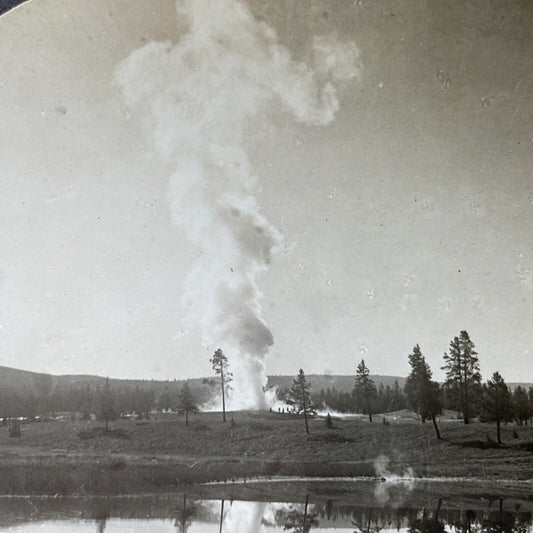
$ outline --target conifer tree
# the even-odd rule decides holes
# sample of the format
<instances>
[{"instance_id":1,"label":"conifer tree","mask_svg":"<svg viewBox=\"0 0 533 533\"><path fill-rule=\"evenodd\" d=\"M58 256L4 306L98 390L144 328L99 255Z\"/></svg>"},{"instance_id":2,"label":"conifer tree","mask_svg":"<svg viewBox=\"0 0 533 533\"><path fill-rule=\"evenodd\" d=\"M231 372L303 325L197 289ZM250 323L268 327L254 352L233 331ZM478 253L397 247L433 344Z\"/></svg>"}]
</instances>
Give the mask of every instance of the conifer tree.
<instances>
[{"instance_id":1,"label":"conifer tree","mask_svg":"<svg viewBox=\"0 0 533 533\"><path fill-rule=\"evenodd\" d=\"M377 395L377 389L375 383L369 376L369 370L366 366L364 360L362 360L357 367L355 379L354 395L359 406L364 406L364 409L369 417L369 421L372 422L372 405Z\"/></svg>"},{"instance_id":2,"label":"conifer tree","mask_svg":"<svg viewBox=\"0 0 533 533\"><path fill-rule=\"evenodd\" d=\"M404 387L404 392L407 398L410 407L421 416L422 422L425 422L425 418L422 407L422 387L428 372L428 369L418 344L413 348L413 352L409 354L408 359L411 370L406 380Z\"/></svg>"},{"instance_id":3,"label":"conifer tree","mask_svg":"<svg viewBox=\"0 0 533 533\"><path fill-rule=\"evenodd\" d=\"M189 417L189 413L193 413L198 412L198 406L195 399L194 395L191 390L188 383L186 381L182 386L179 392L178 399L178 408L185 412L185 425L188 426Z\"/></svg>"},{"instance_id":4,"label":"conifer tree","mask_svg":"<svg viewBox=\"0 0 533 533\"><path fill-rule=\"evenodd\" d=\"M310 387L306 380L306 379L303 369L300 369L297 377L293 380L293 384L288 394L287 403L294 406L298 414L303 413L304 415L306 433L309 434L308 415L314 415L316 411L312 402L310 394Z\"/></svg>"},{"instance_id":5,"label":"conifer tree","mask_svg":"<svg viewBox=\"0 0 533 533\"><path fill-rule=\"evenodd\" d=\"M432 372L424 357L418 344L413 348L413 353L409 355L409 363L411 367L411 371L406 380L405 387L405 392L409 402L413 410L420 415L422 422L425 422L426 418L431 418L436 433L437 439L441 439L440 432L436 420L436 416L442 412L442 404L440 400L439 383L432 381Z\"/></svg>"},{"instance_id":6,"label":"conifer tree","mask_svg":"<svg viewBox=\"0 0 533 533\"><path fill-rule=\"evenodd\" d=\"M221 382L222 399L223 417L223 422L226 422L226 395L231 387L229 385L233 378L232 374L229 370L229 364L227 358L219 347L210 360L213 369L218 376L220 376Z\"/></svg>"},{"instance_id":7,"label":"conifer tree","mask_svg":"<svg viewBox=\"0 0 533 533\"><path fill-rule=\"evenodd\" d=\"M488 419L495 422L497 427L497 440L498 444L502 444L500 432L500 427L501 421L511 420L512 414L512 403L510 391L499 372L494 372L491 379L489 379L483 389L483 409Z\"/></svg>"},{"instance_id":8,"label":"conifer tree","mask_svg":"<svg viewBox=\"0 0 533 533\"><path fill-rule=\"evenodd\" d=\"M476 400L479 395L481 382L481 376L479 370L479 362L476 351L474 349L474 344L470 339L467 331L461 331L459 337L455 337L450 343L449 354L444 354L445 365L441 368L446 371L446 380L445 385L449 391L454 395L461 409L463 417L464 423L468 424L470 420L470 414L472 403Z\"/></svg>"}]
</instances>

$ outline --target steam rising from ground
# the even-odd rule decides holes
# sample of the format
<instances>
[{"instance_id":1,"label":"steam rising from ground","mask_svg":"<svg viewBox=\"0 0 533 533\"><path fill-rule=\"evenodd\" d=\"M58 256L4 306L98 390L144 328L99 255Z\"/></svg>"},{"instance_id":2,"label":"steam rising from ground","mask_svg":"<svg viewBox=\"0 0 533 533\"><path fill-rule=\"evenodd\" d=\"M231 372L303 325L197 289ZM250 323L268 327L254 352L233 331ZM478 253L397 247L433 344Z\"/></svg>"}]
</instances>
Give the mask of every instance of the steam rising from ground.
<instances>
[{"instance_id":1,"label":"steam rising from ground","mask_svg":"<svg viewBox=\"0 0 533 533\"><path fill-rule=\"evenodd\" d=\"M374 496L380 505L390 505L393 507L399 507L403 502L409 493L413 490L415 483L415 478L413 469L409 467L400 475L393 473L389 468L389 458L384 455L380 455L375 460L374 465L376 476L383 479L383 483L377 484L374 491Z\"/></svg>"},{"instance_id":2,"label":"steam rising from ground","mask_svg":"<svg viewBox=\"0 0 533 533\"><path fill-rule=\"evenodd\" d=\"M289 50L280 44L275 31L264 22L256 21L244 3L238 0L185 0L177 4L179 18L187 23L188 31L176 42L151 42L136 50L115 69L115 81L122 90L126 107L143 117L158 155L176 167L168 183L168 197L173 221L202 252L197 263L185 281L184 305L189 323L201 325L205 343L213 350L220 346L228 357L236 384L229 408L261 408L266 406L263 390L265 383L264 357L273 343L273 335L262 318L257 278L270 264L272 255L281 242L281 235L262 215L253 193L256 178L246 151L245 133L249 133L251 120L261 112L268 113L270 101L279 104L298 121L312 125L325 125L332 121L339 105L334 83L355 79L359 74L358 51L353 42L340 40L336 35L315 36L311 43L313 54L309 64L292 60Z\"/></svg>"}]
</instances>

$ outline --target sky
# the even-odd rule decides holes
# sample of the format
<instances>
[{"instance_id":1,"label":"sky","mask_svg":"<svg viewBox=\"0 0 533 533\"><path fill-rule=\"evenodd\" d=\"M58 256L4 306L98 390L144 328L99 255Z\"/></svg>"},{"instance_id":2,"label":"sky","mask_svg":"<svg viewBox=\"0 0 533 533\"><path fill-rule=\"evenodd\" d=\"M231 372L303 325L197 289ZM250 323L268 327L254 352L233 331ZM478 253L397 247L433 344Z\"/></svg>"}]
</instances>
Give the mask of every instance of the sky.
<instances>
[{"instance_id":1,"label":"sky","mask_svg":"<svg viewBox=\"0 0 533 533\"><path fill-rule=\"evenodd\" d=\"M407 375L409 352L418 342L437 379L442 379L442 357L453 337L466 329L476 346L484 379L498 369L507 381L531 381L533 376L533 175L533 4L516 0L451 2L436 1L208 1L188 2L154 1L33 0L0 17L0 292L0 365L56 374L90 373L117 377L170 379L211 375L210 356L220 344L249 372L353 374L362 357L373 374Z\"/></svg>"}]
</instances>

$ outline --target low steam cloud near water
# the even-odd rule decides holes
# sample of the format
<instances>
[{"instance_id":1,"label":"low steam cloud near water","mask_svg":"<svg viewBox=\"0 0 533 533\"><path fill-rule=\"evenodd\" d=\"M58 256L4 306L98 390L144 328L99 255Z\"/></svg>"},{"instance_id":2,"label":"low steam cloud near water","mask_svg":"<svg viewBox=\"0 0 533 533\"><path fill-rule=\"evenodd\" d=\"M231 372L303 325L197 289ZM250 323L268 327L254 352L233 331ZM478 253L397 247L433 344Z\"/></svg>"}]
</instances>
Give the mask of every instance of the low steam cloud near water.
<instances>
[{"instance_id":1,"label":"low steam cloud near water","mask_svg":"<svg viewBox=\"0 0 533 533\"><path fill-rule=\"evenodd\" d=\"M381 505L391 505L398 508L403 502L406 496L413 490L415 483L415 475L412 467L407 467L402 474L398 474L391 471L389 466L390 460L386 455L379 455L374 462L375 475L383 481L375 485L374 496L377 502ZM394 494L390 489L395 489Z\"/></svg>"},{"instance_id":2,"label":"low steam cloud near water","mask_svg":"<svg viewBox=\"0 0 533 533\"><path fill-rule=\"evenodd\" d=\"M268 406L262 389L266 383L265 357L274 342L273 335L262 317L258 276L269 267L273 256L282 242L282 234L262 215L254 194L256 178L245 147L244 137L251 120L266 113L273 104L297 121L312 126L324 126L333 121L339 106L336 84L356 80L360 73L359 52L354 42L340 39L336 34L313 37L313 54L308 63L295 61L287 48L280 44L275 31L266 23L255 20L246 6L238 0L185 0L177 3L179 22L185 22L188 29L176 42L151 42L136 50L116 67L114 81L120 87L128 113L141 115L157 156L175 166L168 183L168 200L173 222L202 253L185 281L183 301L189 326L201 325L204 344L213 350L220 347L228 357L234 377L234 385L229 404L231 409L259 409Z\"/></svg>"}]
</instances>

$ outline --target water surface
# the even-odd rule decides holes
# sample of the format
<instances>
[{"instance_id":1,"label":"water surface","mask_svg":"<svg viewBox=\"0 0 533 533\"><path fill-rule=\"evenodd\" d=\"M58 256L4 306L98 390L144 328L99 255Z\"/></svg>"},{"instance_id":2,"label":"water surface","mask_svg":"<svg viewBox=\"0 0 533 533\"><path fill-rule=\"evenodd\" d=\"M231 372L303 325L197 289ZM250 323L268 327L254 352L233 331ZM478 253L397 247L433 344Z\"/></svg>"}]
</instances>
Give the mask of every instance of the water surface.
<instances>
[{"instance_id":1,"label":"water surface","mask_svg":"<svg viewBox=\"0 0 533 533\"><path fill-rule=\"evenodd\" d=\"M377 533L381 532L434 533L454 532L475 533L533 533L533 501L527 487L470 487L466 485L422 484L405 481L394 483L279 483L244 485L191 487L189 492L160 495L108 497L5 497L0 500L0 530L20 533L77 532L104 532L259 533L288 533L328 532Z\"/></svg>"}]
</instances>

